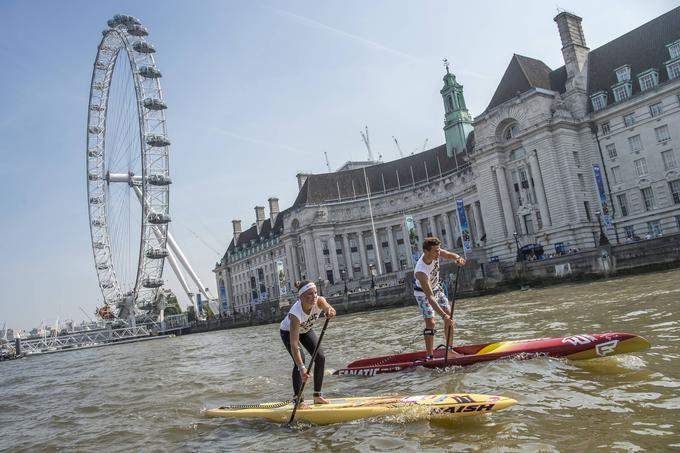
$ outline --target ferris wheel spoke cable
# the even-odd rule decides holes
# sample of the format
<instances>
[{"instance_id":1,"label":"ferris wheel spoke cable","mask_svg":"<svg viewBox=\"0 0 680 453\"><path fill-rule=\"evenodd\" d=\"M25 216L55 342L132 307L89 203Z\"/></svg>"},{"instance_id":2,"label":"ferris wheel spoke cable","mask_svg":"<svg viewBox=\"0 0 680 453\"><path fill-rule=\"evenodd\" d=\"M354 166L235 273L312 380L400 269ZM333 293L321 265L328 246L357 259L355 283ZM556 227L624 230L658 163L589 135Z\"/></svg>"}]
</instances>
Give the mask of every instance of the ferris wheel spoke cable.
<instances>
[{"instance_id":1,"label":"ferris wheel spoke cable","mask_svg":"<svg viewBox=\"0 0 680 453\"><path fill-rule=\"evenodd\" d=\"M122 283L128 281L126 267L120 256L122 248L122 242L120 236L120 220L122 212L120 208L120 203L119 198L116 193L120 191L120 187L113 187L109 186L109 195L111 210L117 214L111 218L110 226L110 230L113 259L113 264L116 268L117 273L122 287Z\"/></svg>"},{"instance_id":2,"label":"ferris wheel spoke cable","mask_svg":"<svg viewBox=\"0 0 680 453\"><path fill-rule=\"evenodd\" d=\"M129 82L125 87L125 92L124 99L126 102L125 107L121 106L123 113L123 123L121 127L123 134L121 142L122 155L128 159L126 163L130 172L134 172L133 163L137 156L137 153L131 152L139 146L141 146L139 142L139 123L135 121L132 121L132 116L136 114L137 106L135 101L133 106L133 100L131 84Z\"/></svg>"},{"instance_id":3,"label":"ferris wheel spoke cable","mask_svg":"<svg viewBox=\"0 0 680 453\"><path fill-rule=\"evenodd\" d=\"M139 234L139 229L134 227L132 220L134 216L135 205L130 203L131 192L130 187L125 184L117 183L115 188L116 194L114 197L117 201L115 209L118 214L118 217L115 223L116 227L115 232L117 247L117 260L122 268L121 279L124 283L125 292L133 291L135 285L136 275L133 269L136 269L138 256L139 244L140 239ZM134 203L139 203L135 199Z\"/></svg>"},{"instance_id":4,"label":"ferris wheel spoke cable","mask_svg":"<svg viewBox=\"0 0 680 453\"><path fill-rule=\"evenodd\" d=\"M114 128L111 135L117 138L112 147L113 153L111 164L111 168L117 172L121 169L122 161L127 160L125 163L129 165L131 152L135 147L134 136L135 132L130 125L130 117L132 113L120 103L116 103L116 107ZM124 173L132 170L129 166Z\"/></svg>"},{"instance_id":5,"label":"ferris wheel spoke cable","mask_svg":"<svg viewBox=\"0 0 680 453\"><path fill-rule=\"evenodd\" d=\"M126 263L123 262L121 254L124 247L121 235L121 223L124 216L124 212L121 208L120 192L121 188L120 186L113 186L111 192L116 194L112 195L112 199L111 206L116 213L116 217L112 223L112 241L115 246L115 259L114 263L119 269L121 285L122 286L128 282L128 273Z\"/></svg>"},{"instance_id":6,"label":"ferris wheel spoke cable","mask_svg":"<svg viewBox=\"0 0 680 453\"><path fill-rule=\"evenodd\" d=\"M124 243L127 245L123 248L124 258L128 271L128 280L131 286L135 285L136 276L133 270L137 267L136 258L138 255L134 253L135 251L139 252L139 231L133 231L132 227L133 209L134 209L130 202L131 191L129 187L125 187L125 195L123 199L123 212L127 212L129 214L124 218L125 222L123 226L125 227L124 234Z\"/></svg>"},{"instance_id":7,"label":"ferris wheel spoke cable","mask_svg":"<svg viewBox=\"0 0 680 453\"><path fill-rule=\"evenodd\" d=\"M112 148L114 152L112 160L112 169L118 172L123 159L127 160L128 167L124 173L132 171L130 158L131 150L135 148L135 135L137 135L136 139L139 140L138 129L138 123L131 123L131 118L136 112L136 101L134 106L135 110L132 109L133 100L133 83L131 77L126 77L123 73L122 76L116 78L117 85L114 89L113 103L114 107L112 134L116 139L113 144ZM119 55L124 61L125 65L129 70L129 65L126 55ZM117 70L123 71L119 65Z\"/></svg>"},{"instance_id":8,"label":"ferris wheel spoke cable","mask_svg":"<svg viewBox=\"0 0 680 453\"><path fill-rule=\"evenodd\" d=\"M121 138L119 133L121 121L123 117L121 102L122 96L120 93L123 87L122 81L124 77L115 76L117 72L120 72L120 66L116 64L116 70L114 70L114 83L111 89L110 96L111 107L109 116L112 120L110 131L111 132L106 135L111 138L111 144L110 148L111 152L110 164L109 169L117 169L113 166L117 163L119 156L119 148L118 143Z\"/></svg>"},{"instance_id":9,"label":"ferris wheel spoke cable","mask_svg":"<svg viewBox=\"0 0 680 453\"><path fill-rule=\"evenodd\" d=\"M140 245L138 239L135 244L131 243L138 238L140 231L138 228L134 228L133 219L137 217L133 215L133 212L136 200L132 198L133 194L131 190L126 191L127 196L125 200L128 214L127 221L127 236L130 243L128 247L125 249L126 253L126 261L129 263L130 279L132 287L136 284L136 274L134 270L136 269L137 265L136 261L139 255L132 252L136 250L141 253L138 249Z\"/></svg>"},{"instance_id":10,"label":"ferris wheel spoke cable","mask_svg":"<svg viewBox=\"0 0 680 453\"><path fill-rule=\"evenodd\" d=\"M131 220L132 216L131 207L129 201L129 194L130 192L126 186L120 185L114 189L119 193L115 197L117 205L114 208L119 215L114 224L114 229L113 234L116 245L116 258L121 268L121 279L130 286L132 278L131 275L131 270L136 263L133 263L131 256L133 252L134 236L131 232Z\"/></svg>"}]
</instances>

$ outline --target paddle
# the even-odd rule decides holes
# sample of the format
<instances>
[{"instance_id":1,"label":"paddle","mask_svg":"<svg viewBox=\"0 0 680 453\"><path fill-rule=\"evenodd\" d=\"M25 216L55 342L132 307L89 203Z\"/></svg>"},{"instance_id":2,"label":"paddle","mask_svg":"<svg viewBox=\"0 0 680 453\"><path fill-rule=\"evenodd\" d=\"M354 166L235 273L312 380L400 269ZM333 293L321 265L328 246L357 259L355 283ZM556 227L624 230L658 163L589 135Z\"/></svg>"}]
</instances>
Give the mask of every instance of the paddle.
<instances>
[{"instance_id":1,"label":"paddle","mask_svg":"<svg viewBox=\"0 0 680 453\"><path fill-rule=\"evenodd\" d=\"M308 369L311 370L319 349L326 330L328 324L330 319L326 317L319 339L313 352L309 365ZM293 422L296 412L302 399L304 388L307 381L303 381L298 395L296 395L294 408L289 421L289 425Z\"/></svg>"},{"instance_id":2,"label":"paddle","mask_svg":"<svg viewBox=\"0 0 680 453\"><path fill-rule=\"evenodd\" d=\"M453 323L453 313L455 306L455 300L457 292L459 277L461 266L458 266L457 268L455 284L454 285L454 289L452 297L451 306L451 311L450 315ZM452 324L446 332L446 341L445 358L444 365L446 368L448 361L448 354L451 343Z\"/></svg>"}]
</instances>

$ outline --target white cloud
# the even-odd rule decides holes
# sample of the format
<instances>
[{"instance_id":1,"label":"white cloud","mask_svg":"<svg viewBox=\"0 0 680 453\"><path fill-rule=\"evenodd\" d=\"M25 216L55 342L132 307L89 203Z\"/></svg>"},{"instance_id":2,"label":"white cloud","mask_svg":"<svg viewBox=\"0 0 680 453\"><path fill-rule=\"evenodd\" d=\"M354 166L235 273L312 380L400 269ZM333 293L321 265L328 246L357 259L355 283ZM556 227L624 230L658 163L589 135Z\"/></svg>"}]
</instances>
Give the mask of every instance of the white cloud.
<instances>
[{"instance_id":1,"label":"white cloud","mask_svg":"<svg viewBox=\"0 0 680 453\"><path fill-rule=\"evenodd\" d=\"M277 14L291 18L295 21L311 28L324 31L352 42L357 43L365 47L381 52L409 60L414 63L420 59L399 50L394 49L382 44L355 34L350 33L306 17L295 14L291 12L273 8L269 8Z\"/></svg>"}]
</instances>

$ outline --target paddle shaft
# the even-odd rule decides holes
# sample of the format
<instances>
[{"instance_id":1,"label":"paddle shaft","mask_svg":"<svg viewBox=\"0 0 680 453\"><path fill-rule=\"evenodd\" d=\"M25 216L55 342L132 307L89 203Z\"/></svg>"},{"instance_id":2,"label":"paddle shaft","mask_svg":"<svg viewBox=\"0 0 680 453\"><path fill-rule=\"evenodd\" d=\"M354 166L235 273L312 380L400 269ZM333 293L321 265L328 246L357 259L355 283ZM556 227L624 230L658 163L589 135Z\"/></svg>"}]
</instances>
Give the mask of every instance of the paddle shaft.
<instances>
[{"instance_id":1,"label":"paddle shaft","mask_svg":"<svg viewBox=\"0 0 680 453\"><path fill-rule=\"evenodd\" d=\"M456 277L453 294L452 296L450 317L453 324L453 314L455 306L455 302L458 286L459 277L461 266L457 267ZM446 331L446 339L445 358L444 365L446 368L448 361L448 353L451 343L452 323Z\"/></svg>"},{"instance_id":2,"label":"paddle shaft","mask_svg":"<svg viewBox=\"0 0 680 453\"><path fill-rule=\"evenodd\" d=\"M331 318L326 317L321 333L311 358L308 369L311 370L317 355L328 324L330 319ZM298 394L295 398L295 403L291 417L289 421L289 424L293 422L296 412L302 399L303 394L306 381L303 380Z\"/></svg>"}]
</instances>

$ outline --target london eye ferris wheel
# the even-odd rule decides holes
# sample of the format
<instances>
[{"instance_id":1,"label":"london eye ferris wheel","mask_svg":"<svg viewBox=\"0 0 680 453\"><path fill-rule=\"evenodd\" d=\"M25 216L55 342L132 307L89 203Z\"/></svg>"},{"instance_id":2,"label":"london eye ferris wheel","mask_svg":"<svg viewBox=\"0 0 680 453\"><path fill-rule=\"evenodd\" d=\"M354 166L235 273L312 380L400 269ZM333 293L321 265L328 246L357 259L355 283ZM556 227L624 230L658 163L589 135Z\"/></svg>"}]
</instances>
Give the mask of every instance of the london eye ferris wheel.
<instances>
[{"instance_id":1,"label":"london eye ferris wheel","mask_svg":"<svg viewBox=\"0 0 680 453\"><path fill-rule=\"evenodd\" d=\"M166 299L157 293L164 286L163 271L166 259L200 319L202 315L197 303L197 293L191 289L181 269L180 264L209 304L216 300L195 272L169 230L171 219L169 212L169 146L165 116L166 106L160 84L161 74L154 59L155 47L147 41L148 31L137 18L126 15L116 15L109 21L98 46L91 81L88 109L86 162L88 207L92 247L96 272L107 312L113 317L124 318L141 315L146 321L162 320Z\"/></svg>"},{"instance_id":2,"label":"london eye ferris wheel","mask_svg":"<svg viewBox=\"0 0 680 453\"><path fill-rule=\"evenodd\" d=\"M171 252L167 249L169 216L169 145L166 127L164 102L160 83L161 73L157 68L154 58L155 48L146 39L148 32L135 17L118 15L109 21L98 48L91 81L88 111L87 138L87 181L90 230L95 266L104 300L107 305L117 310L117 316L124 317L140 312L153 312L156 293L165 282L162 278L164 262Z\"/></svg>"}]
</instances>

